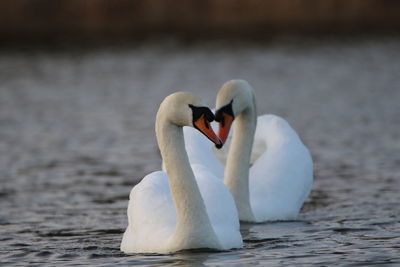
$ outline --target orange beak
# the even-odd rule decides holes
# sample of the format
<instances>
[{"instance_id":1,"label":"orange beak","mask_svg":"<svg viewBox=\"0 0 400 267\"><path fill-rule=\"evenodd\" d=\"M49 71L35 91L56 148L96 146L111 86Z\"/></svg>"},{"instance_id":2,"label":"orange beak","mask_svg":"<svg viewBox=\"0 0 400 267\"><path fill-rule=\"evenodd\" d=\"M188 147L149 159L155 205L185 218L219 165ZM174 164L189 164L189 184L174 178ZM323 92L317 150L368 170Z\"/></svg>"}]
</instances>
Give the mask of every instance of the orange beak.
<instances>
[{"instance_id":1,"label":"orange beak","mask_svg":"<svg viewBox=\"0 0 400 267\"><path fill-rule=\"evenodd\" d=\"M218 136L222 143L223 144L225 143L228 137L230 129L232 125L234 118L234 117L226 113L222 113L223 118L220 122L219 120L219 125Z\"/></svg>"},{"instance_id":2,"label":"orange beak","mask_svg":"<svg viewBox=\"0 0 400 267\"><path fill-rule=\"evenodd\" d=\"M206 136L215 144L217 148L221 148L223 144L223 143L220 139L215 133L210 125L210 122L205 119L204 115L202 115L198 120L194 122L194 124L195 128L196 128Z\"/></svg>"}]
</instances>

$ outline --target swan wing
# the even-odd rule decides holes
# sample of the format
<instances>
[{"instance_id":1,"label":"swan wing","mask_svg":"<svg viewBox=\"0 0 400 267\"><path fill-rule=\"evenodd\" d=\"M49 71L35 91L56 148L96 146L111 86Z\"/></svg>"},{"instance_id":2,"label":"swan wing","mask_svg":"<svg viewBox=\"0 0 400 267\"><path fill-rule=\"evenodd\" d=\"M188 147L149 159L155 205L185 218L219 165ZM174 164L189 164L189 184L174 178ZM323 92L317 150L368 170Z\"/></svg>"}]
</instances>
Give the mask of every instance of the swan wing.
<instances>
[{"instance_id":1,"label":"swan wing","mask_svg":"<svg viewBox=\"0 0 400 267\"><path fill-rule=\"evenodd\" d=\"M255 137L256 142L264 143L266 149L258 158L250 169L249 178L251 205L257 221L289 220L296 218L303 203L308 196L312 185L313 177L313 166L311 157L309 151L303 144L297 134L284 119L274 115L263 115L258 118L258 122Z\"/></svg>"},{"instance_id":2,"label":"swan wing","mask_svg":"<svg viewBox=\"0 0 400 267\"><path fill-rule=\"evenodd\" d=\"M194 172L201 194L205 204L208 215L214 231L224 249L238 248L242 247L242 238L240 232L240 227L238 213L232 196L227 189L222 180L218 178L209 170L208 166L197 164L191 164L192 168Z\"/></svg>"},{"instance_id":3,"label":"swan wing","mask_svg":"<svg viewBox=\"0 0 400 267\"><path fill-rule=\"evenodd\" d=\"M130 194L127 212L128 216L128 226L124 234L121 246L121 250L127 253L148 252L159 252L167 249L167 242L174 232L176 224L176 213L168 183L168 178L166 173L162 171L156 171L145 176L140 183L134 186Z\"/></svg>"}]
</instances>

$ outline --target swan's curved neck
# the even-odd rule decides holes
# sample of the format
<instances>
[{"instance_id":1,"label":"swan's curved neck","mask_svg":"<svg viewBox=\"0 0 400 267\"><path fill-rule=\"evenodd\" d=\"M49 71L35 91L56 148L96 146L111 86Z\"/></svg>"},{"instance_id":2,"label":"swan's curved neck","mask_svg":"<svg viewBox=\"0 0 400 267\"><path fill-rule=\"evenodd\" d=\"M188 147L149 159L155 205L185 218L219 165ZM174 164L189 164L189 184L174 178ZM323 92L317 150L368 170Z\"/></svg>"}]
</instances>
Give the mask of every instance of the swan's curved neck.
<instances>
[{"instance_id":1,"label":"swan's curved neck","mask_svg":"<svg viewBox=\"0 0 400 267\"><path fill-rule=\"evenodd\" d=\"M257 121L255 100L253 95L252 103L250 103L246 109L237 116L234 123L234 131L232 141L230 147L225 170L224 178L224 182L233 196L235 200L239 215L240 221L254 221L255 219L251 208L249 186L249 175L250 159L256 126Z\"/></svg>"},{"instance_id":2,"label":"swan's curved neck","mask_svg":"<svg viewBox=\"0 0 400 267\"><path fill-rule=\"evenodd\" d=\"M157 115L156 126L156 133L158 143L168 176L170 189L176 209L176 225L175 234L170 241L178 248L191 248L195 243L195 247L204 247L210 247L210 241L215 243L216 248L218 245L218 240L212 227L201 195L188 159L184 144L183 129L163 118L164 116Z\"/></svg>"}]
</instances>

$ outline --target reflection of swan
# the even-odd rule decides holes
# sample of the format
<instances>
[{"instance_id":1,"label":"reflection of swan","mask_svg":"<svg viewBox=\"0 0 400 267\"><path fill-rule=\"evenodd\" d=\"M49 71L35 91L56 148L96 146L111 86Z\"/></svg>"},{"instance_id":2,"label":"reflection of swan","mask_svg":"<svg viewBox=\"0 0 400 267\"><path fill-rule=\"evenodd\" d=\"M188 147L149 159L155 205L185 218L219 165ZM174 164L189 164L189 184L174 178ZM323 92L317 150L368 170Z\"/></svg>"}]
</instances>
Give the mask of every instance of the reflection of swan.
<instances>
[{"instance_id":1,"label":"reflection of swan","mask_svg":"<svg viewBox=\"0 0 400 267\"><path fill-rule=\"evenodd\" d=\"M182 126L189 126L195 127L215 143L220 146L220 141L208 124L215 118L209 108L196 106L197 101L191 94L182 92L170 95L162 103L157 114L156 125L157 140L166 169L166 173L162 171L154 172L148 175L132 189L128 209L128 216L129 224L124 234L120 249L127 253L154 252L162 253L194 248L209 248L222 250L241 247L242 241L239 229L239 222L234 200L222 182L200 165L194 165L196 176L196 180L189 162L184 145Z\"/></svg>"},{"instance_id":2,"label":"reflection of swan","mask_svg":"<svg viewBox=\"0 0 400 267\"><path fill-rule=\"evenodd\" d=\"M187 130L185 134L192 135L191 139L187 138L187 146L193 147L193 143L203 143L199 146L205 147L200 155L196 150L188 151L190 162L201 164L209 164L211 170L219 177L224 177L224 182L234 197L239 213L240 220L254 222L281 220L288 220L296 218L303 203L309 194L312 183L312 160L308 150L303 144L297 134L284 119L274 115L263 115L256 118L256 109L254 93L252 87L244 80L234 80L225 83L218 93L216 104L216 118L219 122L219 136L224 143L227 139L231 124L235 121L233 134L227 158L225 153L217 152L218 157L226 160L225 172L223 175L223 165L217 161L211 145L205 144L203 139L192 131Z\"/></svg>"}]
</instances>

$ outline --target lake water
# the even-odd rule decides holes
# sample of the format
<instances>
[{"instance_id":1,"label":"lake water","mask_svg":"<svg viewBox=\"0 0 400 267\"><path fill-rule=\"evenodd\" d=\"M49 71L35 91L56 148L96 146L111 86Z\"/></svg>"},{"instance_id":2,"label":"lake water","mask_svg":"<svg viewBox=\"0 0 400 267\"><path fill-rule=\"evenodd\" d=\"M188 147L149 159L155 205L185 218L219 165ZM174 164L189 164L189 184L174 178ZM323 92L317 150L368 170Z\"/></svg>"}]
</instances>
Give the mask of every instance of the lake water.
<instances>
[{"instance_id":1,"label":"lake water","mask_svg":"<svg viewBox=\"0 0 400 267\"><path fill-rule=\"evenodd\" d=\"M258 44L219 42L184 44L172 41L152 42L120 47L41 49L0 49L0 263L7 265L101 265L108 266L134 264L173 266L188 265L286 265L311 264L322 265L345 264L363 265L380 263L400 265L400 38L388 36L338 39L284 39ZM194 92L213 108L216 92L223 82L233 78L247 79L255 88L259 113L274 113L287 119L310 149L315 163L315 180L312 192L297 221L259 224L241 224L245 248L218 253L205 250L187 251L165 255L125 255L118 250L127 222L126 210L130 189L147 173L160 169L161 161L155 140L154 127L155 114L162 99L173 91L184 90Z\"/></svg>"}]
</instances>

